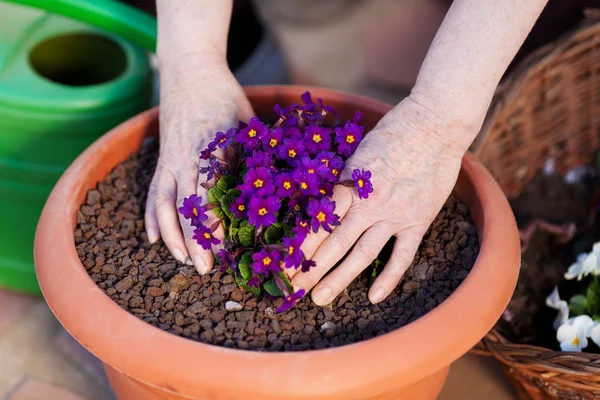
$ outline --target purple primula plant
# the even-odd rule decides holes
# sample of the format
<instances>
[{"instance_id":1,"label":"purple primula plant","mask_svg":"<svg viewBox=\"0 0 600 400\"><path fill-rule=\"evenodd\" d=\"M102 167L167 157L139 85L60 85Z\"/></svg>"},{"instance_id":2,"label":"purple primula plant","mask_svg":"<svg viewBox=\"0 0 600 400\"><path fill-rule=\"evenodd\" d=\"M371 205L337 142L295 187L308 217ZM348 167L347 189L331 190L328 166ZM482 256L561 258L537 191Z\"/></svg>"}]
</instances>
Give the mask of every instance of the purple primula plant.
<instances>
[{"instance_id":1,"label":"purple primula plant","mask_svg":"<svg viewBox=\"0 0 600 400\"><path fill-rule=\"evenodd\" d=\"M195 228L193 237L205 250L222 243L213 233L222 225L226 238L216 256L216 261L221 272L232 274L238 286L255 294L284 299L277 312L287 311L306 294L303 289L294 291L285 270L292 269L307 272L317 264L306 257L301 247L308 234L318 232L322 229L329 232L341 222L335 211L335 202L331 200L335 185L340 184L357 189L359 198L367 198L373 190L370 171L354 169L351 180L339 181L346 161L353 154L363 137L363 127L359 124L361 115L358 111L351 121L340 121L336 112L317 98L316 104L308 91L301 97L303 105L295 104L286 108L275 105L276 122L270 125L254 117L247 123L240 122L238 127L216 133L214 139L199 156L209 163L199 171L207 175L208 203L202 204L202 198L194 194L184 199L179 211ZM211 209L219 219L209 227L203 224L209 219L206 214ZM215 155L216 149L224 149L225 156L222 160Z\"/></svg>"}]
</instances>

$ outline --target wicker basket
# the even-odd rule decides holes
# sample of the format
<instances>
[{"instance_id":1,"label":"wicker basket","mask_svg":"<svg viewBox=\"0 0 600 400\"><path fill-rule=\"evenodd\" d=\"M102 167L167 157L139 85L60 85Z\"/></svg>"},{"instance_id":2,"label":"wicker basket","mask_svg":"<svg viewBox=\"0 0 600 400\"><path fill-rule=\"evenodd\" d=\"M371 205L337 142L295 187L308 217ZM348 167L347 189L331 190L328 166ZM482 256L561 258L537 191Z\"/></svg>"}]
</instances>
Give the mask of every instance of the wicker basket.
<instances>
[{"instance_id":1,"label":"wicker basket","mask_svg":"<svg viewBox=\"0 0 600 400\"><path fill-rule=\"evenodd\" d=\"M531 55L499 87L480 135L473 147L475 153L496 178L508 197L516 197L523 187L544 165L550 156L554 159L556 172L563 173L572 167L592 162L600 146L600 11L588 10L583 24L573 32ZM503 364L506 374L514 385L521 399L600 399L600 355L584 353L563 353L540 347L511 343L494 329L474 349L474 353L491 355Z\"/></svg>"}]
</instances>

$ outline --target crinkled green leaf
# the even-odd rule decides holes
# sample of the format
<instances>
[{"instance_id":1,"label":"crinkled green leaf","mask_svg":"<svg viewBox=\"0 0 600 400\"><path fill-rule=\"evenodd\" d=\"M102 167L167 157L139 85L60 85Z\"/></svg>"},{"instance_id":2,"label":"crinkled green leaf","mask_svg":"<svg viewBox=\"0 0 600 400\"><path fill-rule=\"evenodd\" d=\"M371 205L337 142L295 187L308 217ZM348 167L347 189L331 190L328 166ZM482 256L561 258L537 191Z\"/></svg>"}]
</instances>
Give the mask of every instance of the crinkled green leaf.
<instances>
[{"instance_id":1,"label":"crinkled green leaf","mask_svg":"<svg viewBox=\"0 0 600 400\"><path fill-rule=\"evenodd\" d=\"M228 175L223 175L218 181L216 185L216 187L225 193L229 191L230 189L234 189L236 186L236 178L232 176Z\"/></svg>"},{"instance_id":2,"label":"crinkled green leaf","mask_svg":"<svg viewBox=\"0 0 600 400\"><path fill-rule=\"evenodd\" d=\"M586 313L586 309L587 301L585 296L581 295L576 295L571 298L569 302L570 308L573 313L577 315L585 314Z\"/></svg>"},{"instance_id":3,"label":"crinkled green leaf","mask_svg":"<svg viewBox=\"0 0 600 400\"><path fill-rule=\"evenodd\" d=\"M277 285L274 278L271 278L263 284L263 286L266 292L273 296L278 297L282 297L284 294L280 288Z\"/></svg>"},{"instance_id":4,"label":"crinkled green leaf","mask_svg":"<svg viewBox=\"0 0 600 400\"><path fill-rule=\"evenodd\" d=\"M232 189L231 189L226 192L227 195L236 197L236 198L240 196L241 195L241 191L238 189L234 189L236 188Z\"/></svg>"},{"instance_id":5,"label":"crinkled green leaf","mask_svg":"<svg viewBox=\"0 0 600 400\"><path fill-rule=\"evenodd\" d=\"M278 276L284 283L287 289L290 293L294 292L293 286L289 278L285 272L284 271L280 271L278 274Z\"/></svg>"},{"instance_id":6,"label":"crinkled green leaf","mask_svg":"<svg viewBox=\"0 0 600 400\"><path fill-rule=\"evenodd\" d=\"M238 231L238 235L239 241L242 246L251 246L254 244L255 236L255 227L251 226L244 220L240 225Z\"/></svg>"},{"instance_id":7,"label":"crinkled green leaf","mask_svg":"<svg viewBox=\"0 0 600 400\"><path fill-rule=\"evenodd\" d=\"M238 274L235 275L236 284L241 288L250 292L256 296L260 296L262 290L258 287L251 287L247 285L248 280L244 278Z\"/></svg>"},{"instance_id":8,"label":"crinkled green leaf","mask_svg":"<svg viewBox=\"0 0 600 400\"><path fill-rule=\"evenodd\" d=\"M215 186L208 191L208 196L209 202L216 204L220 204L220 200L221 198L224 194L225 193Z\"/></svg>"},{"instance_id":9,"label":"crinkled green leaf","mask_svg":"<svg viewBox=\"0 0 600 400\"><path fill-rule=\"evenodd\" d=\"M220 219L224 219L225 218L225 214L224 214L222 209L220 207L216 207L212 209L213 213Z\"/></svg>"},{"instance_id":10,"label":"crinkled green leaf","mask_svg":"<svg viewBox=\"0 0 600 400\"><path fill-rule=\"evenodd\" d=\"M283 228L275 225L271 225L266 229L265 234L265 239L267 244L275 244L281 241L283 237L284 233L284 232Z\"/></svg>"},{"instance_id":11,"label":"crinkled green leaf","mask_svg":"<svg viewBox=\"0 0 600 400\"><path fill-rule=\"evenodd\" d=\"M245 253L240 259L238 263L238 267L241 274L244 279L249 280L252 276L252 271L250 267L251 263L253 262L252 257L250 253Z\"/></svg>"},{"instance_id":12,"label":"crinkled green leaf","mask_svg":"<svg viewBox=\"0 0 600 400\"><path fill-rule=\"evenodd\" d=\"M222 210L226 214L229 219L235 219L235 215L230 211L230 205L235 202L236 198L237 197L227 194L226 194L221 197L220 201Z\"/></svg>"}]
</instances>

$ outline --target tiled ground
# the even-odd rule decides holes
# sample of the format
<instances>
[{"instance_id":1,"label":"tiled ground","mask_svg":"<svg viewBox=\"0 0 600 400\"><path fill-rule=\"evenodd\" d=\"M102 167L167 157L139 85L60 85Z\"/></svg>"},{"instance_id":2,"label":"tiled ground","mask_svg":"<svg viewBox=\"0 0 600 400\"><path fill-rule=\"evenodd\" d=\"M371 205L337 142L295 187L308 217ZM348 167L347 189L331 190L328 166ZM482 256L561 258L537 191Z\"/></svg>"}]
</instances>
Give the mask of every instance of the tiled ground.
<instances>
[{"instance_id":1,"label":"tiled ground","mask_svg":"<svg viewBox=\"0 0 600 400\"><path fill-rule=\"evenodd\" d=\"M113 400L114 396L107 384L103 371L97 361L81 347L62 329L43 300L0 290L0 400ZM439 400L509 400L514 398L504 378L491 360L474 356L465 356L454 365Z\"/></svg>"}]
</instances>

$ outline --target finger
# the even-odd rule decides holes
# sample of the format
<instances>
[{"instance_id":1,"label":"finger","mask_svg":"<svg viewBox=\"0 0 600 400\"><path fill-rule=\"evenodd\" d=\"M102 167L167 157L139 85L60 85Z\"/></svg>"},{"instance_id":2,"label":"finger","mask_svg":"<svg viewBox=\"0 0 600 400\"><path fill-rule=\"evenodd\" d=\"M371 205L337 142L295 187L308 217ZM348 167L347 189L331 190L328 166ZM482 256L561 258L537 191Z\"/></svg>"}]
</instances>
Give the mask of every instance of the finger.
<instances>
[{"instance_id":1,"label":"finger","mask_svg":"<svg viewBox=\"0 0 600 400\"><path fill-rule=\"evenodd\" d=\"M342 219L351 207L353 198L351 189L345 186L337 185L333 194L332 199L336 204L335 213ZM330 233L322 229L316 233L312 233L308 235L302 245L302 251L307 259L311 259L315 253L317 249L330 234ZM286 272L290 278L294 277L298 272L300 270L291 268L286 270Z\"/></svg>"},{"instance_id":2,"label":"finger","mask_svg":"<svg viewBox=\"0 0 600 400\"><path fill-rule=\"evenodd\" d=\"M188 256L187 264L194 265L199 274L205 274L211 269L206 260L208 254L212 256L212 252L210 249L206 250L193 238L195 228L192 224L191 220L186 219L181 213L177 212L178 221L182 231ZM176 179L177 185L177 198L176 203L178 208L182 206L184 199L196 193L198 180L198 169L194 166L181 173ZM204 225L210 227L211 225L204 221ZM206 197L203 197L203 202L206 202Z\"/></svg>"},{"instance_id":3,"label":"finger","mask_svg":"<svg viewBox=\"0 0 600 400\"><path fill-rule=\"evenodd\" d=\"M157 219L161 236L165 244L175 259L183 263L187 261L188 255L176 210L176 183L174 177L167 171L163 169L157 181L157 187L154 202L156 210Z\"/></svg>"},{"instance_id":4,"label":"finger","mask_svg":"<svg viewBox=\"0 0 600 400\"><path fill-rule=\"evenodd\" d=\"M152 244L156 242L160 237L160 231L155 203L157 194L158 184L159 178L162 173L160 167L157 167L150 185L146 201L145 216L145 225L148 241Z\"/></svg>"},{"instance_id":5,"label":"finger","mask_svg":"<svg viewBox=\"0 0 600 400\"><path fill-rule=\"evenodd\" d=\"M351 248L368 226L357 217L350 212L345 217L340 224L325 240L317 250L313 258L317 265L306 272L300 272L293 278L292 283L295 287L299 287L309 291Z\"/></svg>"},{"instance_id":6,"label":"finger","mask_svg":"<svg viewBox=\"0 0 600 400\"><path fill-rule=\"evenodd\" d=\"M424 234L425 230L419 227L412 227L404 230L396 234L397 239L393 248L390 259L369 290L369 298L372 303L377 303L383 300L394 290L413 261Z\"/></svg>"},{"instance_id":7,"label":"finger","mask_svg":"<svg viewBox=\"0 0 600 400\"><path fill-rule=\"evenodd\" d=\"M378 223L365 231L352 250L348 257L325 278L314 287L312 295L313 301L318 305L325 305L329 304L368 266L375 260L391 236L393 232L391 228L383 223Z\"/></svg>"}]
</instances>

